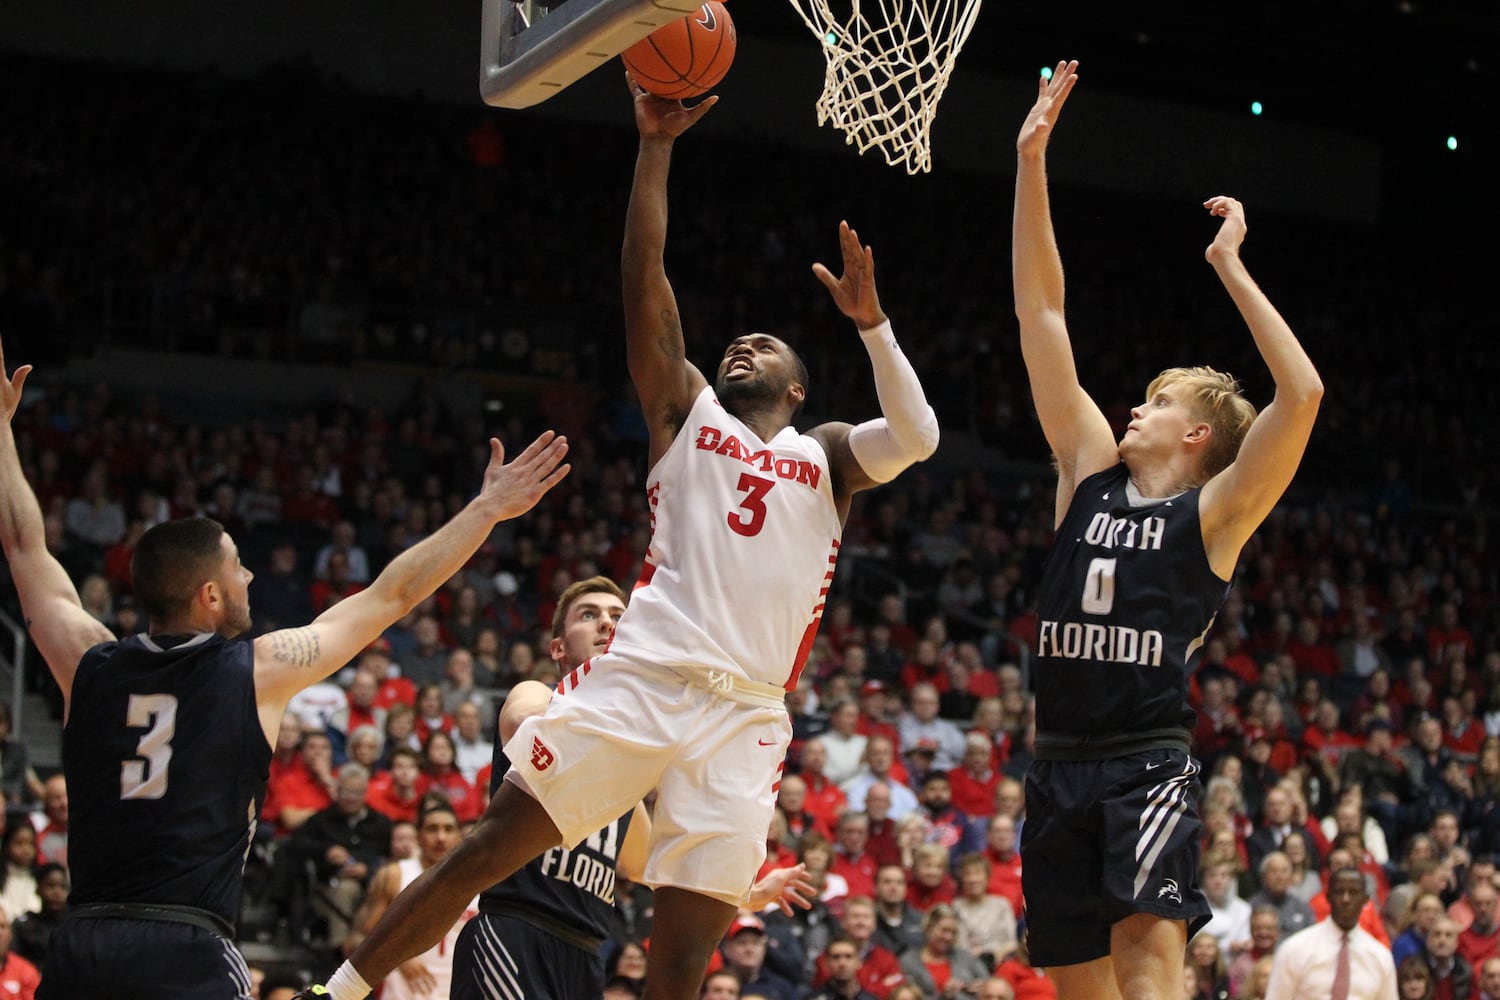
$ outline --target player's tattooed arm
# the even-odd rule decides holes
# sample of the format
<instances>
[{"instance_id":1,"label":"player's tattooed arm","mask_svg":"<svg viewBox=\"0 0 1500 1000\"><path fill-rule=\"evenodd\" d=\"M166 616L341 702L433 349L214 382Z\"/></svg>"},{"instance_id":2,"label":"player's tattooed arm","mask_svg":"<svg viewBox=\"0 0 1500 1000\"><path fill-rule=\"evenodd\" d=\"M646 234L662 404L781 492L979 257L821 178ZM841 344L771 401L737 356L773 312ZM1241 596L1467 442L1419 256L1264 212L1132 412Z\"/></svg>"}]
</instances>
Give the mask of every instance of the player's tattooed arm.
<instances>
[{"instance_id":1,"label":"player's tattooed arm","mask_svg":"<svg viewBox=\"0 0 1500 1000\"><path fill-rule=\"evenodd\" d=\"M673 361L681 361L685 359L685 342L678 315L675 309L663 309L661 313L663 332L658 341L658 347L662 355Z\"/></svg>"},{"instance_id":2,"label":"player's tattooed arm","mask_svg":"<svg viewBox=\"0 0 1500 1000\"><path fill-rule=\"evenodd\" d=\"M311 627L301 627L277 631L268 637L271 642L271 655L275 661L305 668L311 667L318 661L320 650L318 635Z\"/></svg>"}]
</instances>

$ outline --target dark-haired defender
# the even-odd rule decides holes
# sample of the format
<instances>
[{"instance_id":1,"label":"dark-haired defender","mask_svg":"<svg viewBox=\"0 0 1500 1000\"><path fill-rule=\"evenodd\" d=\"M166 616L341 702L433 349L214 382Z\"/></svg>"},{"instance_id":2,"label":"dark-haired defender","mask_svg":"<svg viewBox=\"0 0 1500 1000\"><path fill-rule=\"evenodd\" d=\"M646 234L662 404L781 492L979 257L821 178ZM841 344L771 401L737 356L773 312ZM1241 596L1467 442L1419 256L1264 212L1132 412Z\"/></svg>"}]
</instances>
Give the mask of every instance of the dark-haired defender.
<instances>
[{"instance_id":1,"label":"dark-haired defender","mask_svg":"<svg viewBox=\"0 0 1500 1000\"><path fill-rule=\"evenodd\" d=\"M564 1000L601 995L605 985L602 951L614 907L616 872L636 882L643 877L651 831L650 813L639 803L570 850L558 846L533 859L509 878L480 894L479 914L466 924L455 945L450 1000ZM606 651L625 607L625 595L612 580L599 576L571 583L560 595L553 622L550 656L564 672L573 670ZM521 681L510 693L501 712L491 783L492 796L510 767L502 749L524 719L544 713L554 692L541 682ZM756 911L775 901L790 915L793 904L809 909L813 888L803 877L805 865L771 871L752 890L748 907Z\"/></svg>"},{"instance_id":2,"label":"dark-haired defender","mask_svg":"<svg viewBox=\"0 0 1500 1000\"><path fill-rule=\"evenodd\" d=\"M807 393L807 375L788 344L763 332L739 336L724 351L712 385L687 358L677 303L665 270L668 171L674 140L714 105L713 97L691 108L633 90L640 143L622 253L628 362L649 429L647 488L654 530L644 569L608 651L565 677L544 715L526 719L506 747L512 766L480 824L449 858L414 883L326 986L334 1000L356 1000L406 956L429 946L472 893L507 877L532 857L560 843L573 846L659 788L644 881L657 889L647 994L654 1000L695 1000L710 956L748 893L762 860L780 769L792 733L784 702L805 661L833 573L842 526L854 493L889 479L935 450L939 428L914 371L897 346L876 294L872 253L846 224L839 227L844 273L838 279L819 264L814 269L842 313L855 323L871 360L883 417L860 424L825 423L801 435L791 424Z\"/></svg>"},{"instance_id":3,"label":"dark-haired defender","mask_svg":"<svg viewBox=\"0 0 1500 1000\"><path fill-rule=\"evenodd\" d=\"M232 540L215 521L191 519L163 523L141 537L132 564L134 587L149 624L147 633L119 640L83 610L71 580L45 546L42 513L21 468L11 425L30 366L21 366L10 379L0 378L0 534L30 632L64 696L63 764L72 808L70 822L71 907L50 942L39 997L55 1000L108 996L114 1000L240 1000L249 996L249 972L232 942L245 857L264 793L272 747L281 717L293 694L333 673L458 570L486 538L496 522L521 515L567 473L565 440L546 433L508 465L496 440L480 494L442 528L392 562L369 589L339 603L305 627L279 630L249 641L248 572Z\"/></svg>"},{"instance_id":4,"label":"dark-haired defender","mask_svg":"<svg viewBox=\"0 0 1500 1000\"><path fill-rule=\"evenodd\" d=\"M1194 715L1186 700L1187 681L1244 545L1290 484L1308 439L1324 388L1289 327L1251 279L1238 255L1246 230L1243 208L1233 198L1213 197L1204 207L1223 222L1206 255L1240 312L1276 384L1275 399L1258 418L1231 378L1208 368L1172 368L1153 380L1120 441L1078 380L1063 311L1063 273L1050 220L1044 152L1054 122L1077 79L1075 62L1057 65L1021 129L1014 220L1014 286L1023 353L1041 425L1057 461L1056 534L1039 589L1036 762L1029 775L1022 848L1031 962L1047 968L1064 1000L1181 996L1187 927L1207 919L1208 905L1197 885L1198 765L1187 752Z\"/></svg>"}]
</instances>

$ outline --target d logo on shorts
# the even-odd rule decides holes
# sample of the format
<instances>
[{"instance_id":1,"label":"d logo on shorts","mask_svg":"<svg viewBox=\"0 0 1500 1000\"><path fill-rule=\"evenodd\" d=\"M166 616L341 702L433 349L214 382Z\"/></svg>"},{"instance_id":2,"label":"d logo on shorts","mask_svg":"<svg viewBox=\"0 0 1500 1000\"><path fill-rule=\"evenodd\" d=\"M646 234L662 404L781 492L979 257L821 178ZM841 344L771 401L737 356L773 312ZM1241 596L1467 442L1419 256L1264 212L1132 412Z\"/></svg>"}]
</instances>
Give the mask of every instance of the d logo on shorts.
<instances>
[{"instance_id":1,"label":"d logo on shorts","mask_svg":"<svg viewBox=\"0 0 1500 1000\"><path fill-rule=\"evenodd\" d=\"M531 764L536 771L546 771L555 761L555 757L552 751L543 744L538 737L534 737L531 753Z\"/></svg>"}]
</instances>

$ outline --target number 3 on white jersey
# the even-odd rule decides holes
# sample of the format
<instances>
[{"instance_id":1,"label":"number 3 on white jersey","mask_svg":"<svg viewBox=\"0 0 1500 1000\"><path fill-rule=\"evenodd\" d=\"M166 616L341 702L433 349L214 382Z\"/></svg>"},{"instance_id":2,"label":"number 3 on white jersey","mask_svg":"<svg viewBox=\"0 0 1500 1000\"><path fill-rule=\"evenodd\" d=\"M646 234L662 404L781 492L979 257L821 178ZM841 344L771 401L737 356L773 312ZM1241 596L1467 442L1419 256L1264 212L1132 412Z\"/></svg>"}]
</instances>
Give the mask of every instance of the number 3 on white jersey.
<instances>
[{"instance_id":1,"label":"number 3 on white jersey","mask_svg":"<svg viewBox=\"0 0 1500 1000\"><path fill-rule=\"evenodd\" d=\"M123 761L121 767L121 799L160 799L167 791L168 767L172 754L170 742L175 734L175 716L179 701L174 695L153 694L149 695L130 695L125 724L132 728L150 727L137 743L137 759Z\"/></svg>"},{"instance_id":2,"label":"number 3 on white jersey","mask_svg":"<svg viewBox=\"0 0 1500 1000\"><path fill-rule=\"evenodd\" d=\"M1113 608L1116 562L1116 558L1093 558L1089 566L1081 606L1083 612L1095 615L1107 615Z\"/></svg>"}]
</instances>

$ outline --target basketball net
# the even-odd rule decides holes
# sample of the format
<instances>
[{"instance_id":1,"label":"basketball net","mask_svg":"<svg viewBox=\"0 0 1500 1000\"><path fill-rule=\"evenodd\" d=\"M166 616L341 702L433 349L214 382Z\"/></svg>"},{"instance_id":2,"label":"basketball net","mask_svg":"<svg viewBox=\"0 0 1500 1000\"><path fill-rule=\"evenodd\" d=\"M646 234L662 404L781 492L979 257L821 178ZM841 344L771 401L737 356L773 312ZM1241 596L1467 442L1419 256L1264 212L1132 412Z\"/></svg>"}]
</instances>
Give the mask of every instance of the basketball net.
<instances>
[{"instance_id":1,"label":"basketball net","mask_svg":"<svg viewBox=\"0 0 1500 1000\"><path fill-rule=\"evenodd\" d=\"M981 0L837 0L839 7L853 7L845 18L834 15L829 0L790 0L807 25L820 40L826 63L824 88L816 106L820 125L833 123L861 153L878 146L890 165L904 165L909 174L931 170L930 135L937 108L958 56L979 11Z\"/></svg>"}]
</instances>

